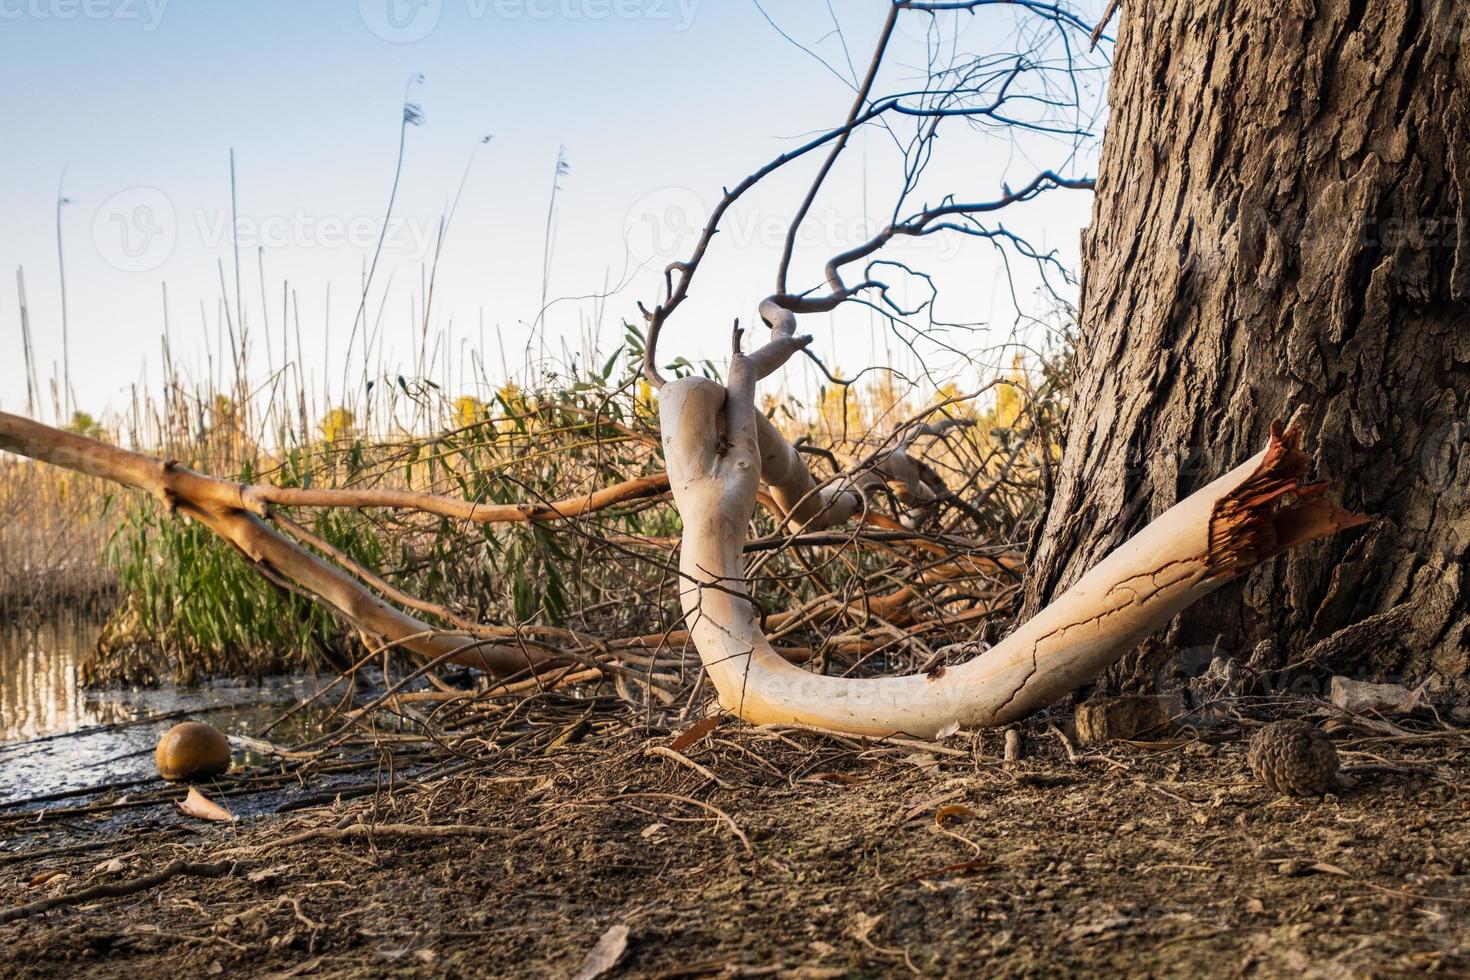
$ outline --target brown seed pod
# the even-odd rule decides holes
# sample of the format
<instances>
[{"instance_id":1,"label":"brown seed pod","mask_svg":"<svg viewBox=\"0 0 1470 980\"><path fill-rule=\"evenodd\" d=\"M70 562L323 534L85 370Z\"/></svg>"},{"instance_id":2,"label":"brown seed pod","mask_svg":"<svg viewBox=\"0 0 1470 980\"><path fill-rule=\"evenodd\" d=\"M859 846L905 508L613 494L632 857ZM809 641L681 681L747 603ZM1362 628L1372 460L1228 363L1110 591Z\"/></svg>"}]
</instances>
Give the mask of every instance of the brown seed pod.
<instances>
[{"instance_id":1,"label":"brown seed pod","mask_svg":"<svg viewBox=\"0 0 1470 980\"><path fill-rule=\"evenodd\" d=\"M158 770L164 779L176 782L190 782L210 779L226 772L230 764L230 746L226 736L213 727L203 723L190 721L173 726L159 739L155 755Z\"/></svg>"},{"instance_id":2,"label":"brown seed pod","mask_svg":"<svg viewBox=\"0 0 1470 980\"><path fill-rule=\"evenodd\" d=\"M1266 787L1280 794L1296 796L1319 796L1332 790L1338 785L1338 758L1330 737L1314 726L1301 720L1284 720L1265 725L1251 740L1248 752L1248 763L1253 773Z\"/></svg>"}]
</instances>

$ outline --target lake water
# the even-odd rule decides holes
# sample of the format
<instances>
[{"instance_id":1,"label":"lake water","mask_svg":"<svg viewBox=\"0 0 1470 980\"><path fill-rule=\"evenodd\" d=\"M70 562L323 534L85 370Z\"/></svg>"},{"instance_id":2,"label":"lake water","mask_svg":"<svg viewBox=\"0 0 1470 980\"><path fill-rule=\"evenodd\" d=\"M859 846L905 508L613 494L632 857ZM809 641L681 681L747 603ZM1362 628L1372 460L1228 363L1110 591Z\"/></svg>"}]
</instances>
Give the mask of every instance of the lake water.
<instances>
[{"instance_id":1,"label":"lake water","mask_svg":"<svg viewBox=\"0 0 1470 980\"><path fill-rule=\"evenodd\" d=\"M207 721L228 734L255 735L298 699L317 690L320 680L303 676L270 678L260 683L234 680L212 681L190 690L175 687L86 689L79 682L79 666L96 641L100 627L91 621L50 621L29 627L0 624L0 803L156 775L152 755L159 734L185 718ZM272 740L289 741L305 733L304 723L271 733ZM248 755L237 750L237 762Z\"/></svg>"}]
</instances>

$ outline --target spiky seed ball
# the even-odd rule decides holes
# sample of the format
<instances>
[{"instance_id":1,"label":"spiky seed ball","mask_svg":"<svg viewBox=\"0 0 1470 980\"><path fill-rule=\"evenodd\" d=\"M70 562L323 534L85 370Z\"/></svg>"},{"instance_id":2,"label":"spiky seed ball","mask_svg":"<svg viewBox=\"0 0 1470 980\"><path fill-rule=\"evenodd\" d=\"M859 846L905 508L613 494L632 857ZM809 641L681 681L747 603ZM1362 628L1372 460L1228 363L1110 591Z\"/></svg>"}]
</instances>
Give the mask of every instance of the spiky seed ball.
<instances>
[{"instance_id":1,"label":"spiky seed ball","mask_svg":"<svg viewBox=\"0 0 1470 980\"><path fill-rule=\"evenodd\" d=\"M226 736L213 727L203 723L189 721L173 726L160 738L155 755L156 765L164 779L176 782L193 782L212 778L226 772L230 764L230 746Z\"/></svg>"},{"instance_id":2,"label":"spiky seed ball","mask_svg":"<svg viewBox=\"0 0 1470 980\"><path fill-rule=\"evenodd\" d=\"M1320 796L1336 787L1339 764L1333 743L1325 733L1309 723L1298 720L1283 720L1266 725L1252 737L1248 752L1248 763L1253 773L1266 787L1280 794L1296 796Z\"/></svg>"}]
</instances>

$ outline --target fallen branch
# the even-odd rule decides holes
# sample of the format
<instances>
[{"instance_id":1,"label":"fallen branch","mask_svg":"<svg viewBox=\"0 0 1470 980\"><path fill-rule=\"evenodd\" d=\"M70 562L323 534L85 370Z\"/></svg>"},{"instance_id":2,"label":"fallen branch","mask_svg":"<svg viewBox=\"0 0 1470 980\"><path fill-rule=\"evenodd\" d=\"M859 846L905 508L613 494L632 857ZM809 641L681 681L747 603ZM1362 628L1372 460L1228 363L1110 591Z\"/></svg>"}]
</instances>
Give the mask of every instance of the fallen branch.
<instances>
[{"instance_id":1,"label":"fallen branch","mask_svg":"<svg viewBox=\"0 0 1470 980\"><path fill-rule=\"evenodd\" d=\"M777 656L760 627L746 588L742 548L766 461L785 462L797 453L774 453L755 403L755 384L798 349L788 329L774 330L772 342L748 356L739 352L739 333L727 388L705 378L683 378L660 389L660 418L674 499L683 521L680 598L695 645L725 709L758 724L806 724L830 730L880 736L901 732L930 738L947 729L1004 725L1056 700L1112 665L1144 637L1193 602L1276 554L1367 520L1342 510L1324 496L1325 485L1302 482L1310 461L1298 449L1299 432L1274 429L1269 447L1169 510L1103 560L1057 600L992 649L965 664L902 677L855 679L810 674Z\"/></svg>"},{"instance_id":2,"label":"fallen branch","mask_svg":"<svg viewBox=\"0 0 1470 980\"><path fill-rule=\"evenodd\" d=\"M417 511L479 524L540 522L578 517L622 503L660 496L668 491L668 475L659 473L628 480L581 495L546 503L491 504L468 501L451 496L384 489L297 488L255 484L244 487L242 497L249 506L264 505L328 508L387 508Z\"/></svg>"},{"instance_id":3,"label":"fallen branch","mask_svg":"<svg viewBox=\"0 0 1470 980\"><path fill-rule=\"evenodd\" d=\"M446 658L455 663L479 668L500 677L565 662L559 652L510 637L450 635L386 602L341 569L272 528L271 504L291 504L307 506L403 506L484 522L496 519L524 521L579 515L626 500L663 493L667 478L661 475L642 478L580 498L546 505L503 505L500 510L447 497L391 491L304 490L242 484L197 473L172 461L166 462L5 413L0 413L0 449L143 491L159 499L172 512L180 512L204 525L235 548L265 578L283 587L302 591L321 601L354 627L385 638L426 659Z\"/></svg>"}]
</instances>

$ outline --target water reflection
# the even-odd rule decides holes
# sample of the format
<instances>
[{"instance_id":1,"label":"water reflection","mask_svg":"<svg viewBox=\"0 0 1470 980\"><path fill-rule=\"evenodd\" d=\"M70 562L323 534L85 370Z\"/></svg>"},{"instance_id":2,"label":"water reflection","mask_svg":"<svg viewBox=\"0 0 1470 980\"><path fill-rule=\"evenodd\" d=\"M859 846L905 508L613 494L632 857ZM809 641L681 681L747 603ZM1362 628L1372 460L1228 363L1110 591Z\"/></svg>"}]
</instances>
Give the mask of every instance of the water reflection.
<instances>
[{"instance_id":1,"label":"water reflection","mask_svg":"<svg viewBox=\"0 0 1470 980\"><path fill-rule=\"evenodd\" d=\"M156 776L151 753L159 735L184 716L206 721L232 735L253 735L279 715L287 705L316 689L320 681L308 676L274 677L260 682L224 679L187 689L165 686L153 689L123 688L86 689L79 682L80 664L97 639L99 624L83 621L57 621L22 627L0 625L0 803L122 780ZM321 711L306 711L270 737L288 743L312 735ZM235 761L260 761L236 748Z\"/></svg>"},{"instance_id":2,"label":"water reflection","mask_svg":"<svg viewBox=\"0 0 1470 980\"><path fill-rule=\"evenodd\" d=\"M132 714L124 702L91 698L79 682L80 664L97 639L101 626L92 622L71 620L46 622L28 626L0 626L0 742L28 739L96 724L111 724Z\"/></svg>"}]
</instances>

